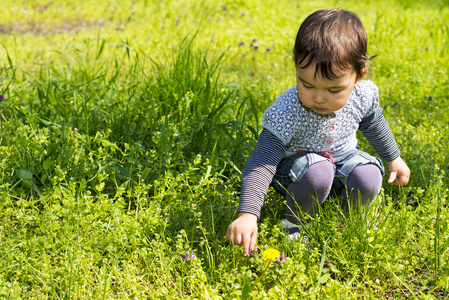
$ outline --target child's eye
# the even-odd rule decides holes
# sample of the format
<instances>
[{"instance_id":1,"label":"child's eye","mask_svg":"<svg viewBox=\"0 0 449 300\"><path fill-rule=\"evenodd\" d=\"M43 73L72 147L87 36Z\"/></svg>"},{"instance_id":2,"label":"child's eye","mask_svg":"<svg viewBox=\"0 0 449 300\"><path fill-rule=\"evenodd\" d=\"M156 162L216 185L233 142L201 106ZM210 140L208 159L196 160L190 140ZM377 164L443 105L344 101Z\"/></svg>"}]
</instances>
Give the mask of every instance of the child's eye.
<instances>
[{"instance_id":1,"label":"child's eye","mask_svg":"<svg viewBox=\"0 0 449 300\"><path fill-rule=\"evenodd\" d=\"M312 89L313 87L306 85L303 83L304 88L308 89Z\"/></svg>"},{"instance_id":2,"label":"child's eye","mask_svg":"<svg viewBox=\"0 0 449 300\"><path fill-rule=\"evenodd\" d=\"M335 94L336 94L342 91L343 90L329 90L330 93Z\"/></svg>"}]
</instances>

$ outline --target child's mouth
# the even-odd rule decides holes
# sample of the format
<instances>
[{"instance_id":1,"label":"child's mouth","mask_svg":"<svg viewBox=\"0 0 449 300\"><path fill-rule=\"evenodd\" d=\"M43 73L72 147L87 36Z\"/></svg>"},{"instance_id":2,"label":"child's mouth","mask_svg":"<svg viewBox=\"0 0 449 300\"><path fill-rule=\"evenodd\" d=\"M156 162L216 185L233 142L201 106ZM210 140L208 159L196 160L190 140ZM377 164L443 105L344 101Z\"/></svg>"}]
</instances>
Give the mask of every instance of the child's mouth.
<instances>
[{"instance_id":1,"label":"child's mouth","mask_svg":"<svg viewBox=\"0 0 449 300\"><path fill-rule=\"evenodd\" d=\"M327 109L322 107L313 107L314 110L319 112L323 112L328 110Z\"/></svg>"}]
</instances>

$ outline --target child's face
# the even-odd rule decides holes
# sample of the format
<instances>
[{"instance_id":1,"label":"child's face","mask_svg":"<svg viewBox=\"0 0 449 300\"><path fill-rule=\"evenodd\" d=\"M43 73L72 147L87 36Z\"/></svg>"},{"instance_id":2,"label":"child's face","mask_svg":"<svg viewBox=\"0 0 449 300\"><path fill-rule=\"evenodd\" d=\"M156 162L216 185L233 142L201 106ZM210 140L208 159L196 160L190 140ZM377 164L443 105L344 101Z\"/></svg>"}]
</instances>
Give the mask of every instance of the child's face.
<instances>
[{"instance_id":1,"label":"child's face","mask_svg":"<svg viewBox=\"0 0 449 300\"><path fill-rule=\"evenodd\" d=\"M332 80L323 79L318 76L315 77L315 65L312 65L307 68L296 67L296 72L297 90L300 101L308 108L319 114L327 114L341 109L346 104L353 89L362 79L357 79L355 71L344 71L342 76Z\"/></svg>"}]
</instances>

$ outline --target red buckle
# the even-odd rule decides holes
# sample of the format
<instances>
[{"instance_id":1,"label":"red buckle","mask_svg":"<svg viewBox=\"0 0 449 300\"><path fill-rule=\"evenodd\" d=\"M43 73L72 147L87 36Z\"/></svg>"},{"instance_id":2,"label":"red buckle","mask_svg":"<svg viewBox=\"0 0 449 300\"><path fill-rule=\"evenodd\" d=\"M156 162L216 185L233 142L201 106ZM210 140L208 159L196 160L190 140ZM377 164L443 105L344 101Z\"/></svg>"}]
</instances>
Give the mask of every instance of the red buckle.
<instances>
[{"instance_id":1,"label":"red buckle","mask_svg":"<svg viewBox=\"0 0 449 300\"><path fill-rule=\"evenodd\" d=\"M329 161L333 162L331 163L334 164L334 159L331 154L330 154L326 152L322 154L322 156L327 158L331 160Z\"/></svg>"}]
</instances>

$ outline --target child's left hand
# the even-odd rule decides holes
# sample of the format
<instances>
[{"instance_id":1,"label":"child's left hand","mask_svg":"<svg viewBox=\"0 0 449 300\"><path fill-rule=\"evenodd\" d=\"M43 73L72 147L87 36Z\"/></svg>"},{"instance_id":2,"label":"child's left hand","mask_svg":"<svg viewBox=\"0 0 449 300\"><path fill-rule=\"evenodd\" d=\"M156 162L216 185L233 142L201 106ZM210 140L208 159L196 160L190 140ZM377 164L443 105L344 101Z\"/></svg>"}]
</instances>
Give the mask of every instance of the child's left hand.
<instances>
[{"instance_id":1,"label":"child's left hand","mask_svg":"<svg viewBox=\"0 0 449 300\"><path fill-rule=\"evenodd\" d=\"M390 183L396 185L405 185L409 182L410 174L410 170L406 163L404 162L400 156L393 160L388 162L388 163L390 174L388 181L388 183Z\"/></svg>"}]
</instances>

